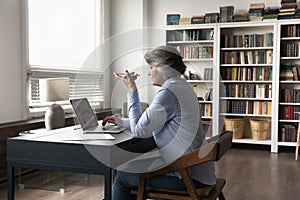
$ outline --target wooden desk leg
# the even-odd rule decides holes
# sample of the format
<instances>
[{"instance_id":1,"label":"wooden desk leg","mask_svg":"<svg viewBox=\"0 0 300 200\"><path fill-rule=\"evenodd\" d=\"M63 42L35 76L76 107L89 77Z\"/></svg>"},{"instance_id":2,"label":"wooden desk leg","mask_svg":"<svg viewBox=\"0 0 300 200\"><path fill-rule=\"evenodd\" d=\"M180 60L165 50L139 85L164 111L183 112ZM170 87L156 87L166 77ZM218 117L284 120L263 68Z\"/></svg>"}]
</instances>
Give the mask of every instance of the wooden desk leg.
<instances>
[{"instance_id":1,"label":"wooden desk leg","mask_svg":"<svg viewBox=\"0 0 300 200\"><path fill-rule=\"evenodd\" d=\"M105 182L104 185L104 200L111 200L112 196L112 181L113 175L112 177L113 173L112 175L113 172L111 168L110 167L106 167L104 177L105 180L103 181Z\"/></svg>"},{"instance_id":2,"label":"wooden desk leg","mask_svg":"<svg viewBox=\"0 0 300 200\"><path fill-rule=\"evenodd\" d=\"M8 167L7 171L8 169L7 176L8 174L7 178L8 176L7 189L7 199L10 200L14 200L14 168L10 162L8 162L8 166L6 167Z\"/></svg>"}]
</instances>

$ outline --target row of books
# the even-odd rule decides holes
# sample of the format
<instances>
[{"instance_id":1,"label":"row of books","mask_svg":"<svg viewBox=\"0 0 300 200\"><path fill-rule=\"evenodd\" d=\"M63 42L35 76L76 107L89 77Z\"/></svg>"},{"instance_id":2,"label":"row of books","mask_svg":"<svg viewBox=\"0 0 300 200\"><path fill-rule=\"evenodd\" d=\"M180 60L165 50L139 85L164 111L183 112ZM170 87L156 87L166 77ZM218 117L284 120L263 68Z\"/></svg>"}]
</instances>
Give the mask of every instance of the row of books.
<instances>
[{"instance_id":1,"label":"row of books","mask_svg":"<svg viewBox=\"0 0 300 200\"><path fill-rule=\"evenodd\" d=\"M235 114L246 114L265 115L271 115L272 113L272 102L270 101L226 101L226 113Z\"/></svg>"},{"instance_id":2,"label":"row of books","mask_svg":"<svg viewBox=\"0 0 300 200\"><path fill-rule=\"evenodd\" d=\"M223 80L246 81L268 81L272 80L272 67L227 67L221 69L221 76Z\"/></svg>"},{"instance_id":3,"label":"row of books","mask_svg":"<svg viewBox=\"0 0 300 200\"><path fill-rule=\"evenodd\" d=\"M204 71L203 80L213 80L213 68L205 68Z\"/></svg>"},{"instance_id":4,"label":"row of books","mask_svg":"<svg viewBox=\"0 0 300 200\"><path fill-rule=\"evenodd\" d=\"M259 51L225 51L221 52L221 60L222 64L272 64L273 56L273 51L271 50L261 50Z\"/></svg>"},{"instance_id":5,"label":"row of books","mask_svg":"<svg viewBox=\"0 0 300 200\"><path fill-rule=\"evenodd\" d=\"M193 46L188 46L178 45L174 47L180 52L183 59L202 59L213 58L213 46L209 45Z\"/></svg>"},{"instance_id":6,"label":"row of books","mask_svg":"<svg viewBox=\"0 0 300 200\"><path fill-rule=\"evenodd\" d=\"M225 87L226 97L245 98L271 98L272 96L272 85L270 84L226 84Z\"/></svg>"},{"instance_id":7,"label":"row of books","mask_svg":"<svg viewBox=\"0 0 300 200\"><path fill-rule=\"evenodd\" d=\"M204 117L212 117L212 104L201 104L201 111L200 109L201 113L201 116Z\"/></svg>"},{"instance_id":8,"label":"row of books","mask_svg":"<svg viewBox=\"0 0 300 200\"><path fill-rule=\"evenodd\" d=\"M228 35L230 34L222 35L221 38L221 47L228 48L255 47L273 47L273 35L275 35L271 32L267 32L269 33L258 34L254 34L234 35Z\"/></svg>"},{"instance_id":9,"label":"row of books","mask_svg":"<svg viewBox=\"0 0 300 200\"><path fill-rule=\"evenodd\" d=\"M167 31L167 41L192 41L209 40L213 40L214 35L214 31L211 29L204 29L206 30L198 29L193 29L191 30L185 30Z\"/></svg>"},{"instance_id":10,"label":"row of books","mask_svg":"<svg viewBox=\"0 0 300 200\"><path fill-rule=\"evenodd\" d=\"M281 44L281 57L300 57L300 41L282 41Z\"/></svg>"},{"instance_id":11,"label":"row of books","mask_svg":"<svg viewBox=\"0 0 300 200\"><path fill-rule=\"evenodd\" d=\"M283 124L285 125L280 125L279 132L279 140L283 142L296 142L296 137L297 129L299 129L295 126L291 124Z\"/></svg>"},{"instance_id":12,"label":"row of books","mask_svg":"<svg viewBox=\"0 0 300 200\"><path fill-rule=\"evenodd\" d=\"M279 115L280 119L287 120L299 120L299 116L298 112L300 112L300 106L292 106L282 105L281 107L280 105L280 110Z\"/></svg>"},{"instance_id":13,"label":"row of books","mask_svg":"<svg viewBox=\"0 0 300 200\"><path fill-rule=\"evenodd\" d=\"M281 33L281 37L300 37L300 24L294 24L292 25L286 25L282 26Z\"/></svg>"},{"instance_id":14,"label":"row of books","mask_svg":"<svg viewBox=\"0 0 300 200\"><path fill-rule=\"evenodd\" d=\"M239 14L234 14L234 6L224 6L220 7L220 12L216 12L206 13L202 15L199 15L191 17L186 17L184 18L180 17L180 14L167 14L167 25L190 24L216 23L221 22L228 22L251 21L274 20L288 19L299 18L300 16L300 9L298 9L298 5L295 0L295 2L288 2L282 1L280 7L278 6L265 7L265 3L251 3L248 12Z\"/></svg>"},{"instance_id":15,"label":"row of books","mask_svg":"<svg viewBox=\"0 0 300 200\"><path fill-rule=\"evenodd\" d=\"M295 64L281 64L280 67L280 80L289 81L298 81L299 79L299 75L298 71L299 65Z\"/></svg>"},{"instance_id":16,"label":"row of books","mask_svg":"<svg viewBox=\"0 0 300 200\"><path fill-rule=\"evenodd\" d=\"M293 103L300 103L300 89L280 89L280 102Z\"/></svg>"}]
</instances>

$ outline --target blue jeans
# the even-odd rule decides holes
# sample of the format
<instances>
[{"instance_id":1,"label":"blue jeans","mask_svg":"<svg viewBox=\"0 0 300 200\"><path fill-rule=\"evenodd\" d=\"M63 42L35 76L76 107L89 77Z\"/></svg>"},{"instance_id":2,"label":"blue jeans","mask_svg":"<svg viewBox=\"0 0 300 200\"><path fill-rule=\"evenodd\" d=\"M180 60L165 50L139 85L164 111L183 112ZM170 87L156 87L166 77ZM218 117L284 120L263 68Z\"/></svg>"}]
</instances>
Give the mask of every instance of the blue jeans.
<instances>
[{"instance_id":1,"label":"blue jeans","mask_svg":"<svg viewBox=\"0 0 300 200\"><path fill-rule=\"evenodd\" d=\"M134 173L130 173L118 171L115 178L112 190L112 200L136 200L136 195L131 195L131 190L137 188L138 186L139 178L139 174ZM183 180L175 176L162 175L160 176L154 177L147 180L147 186L165 189L183 190L186 188L184 183ZM194 183L197 188L201 187L205 187L208 185L206 185L194 180Z\"/></svg>"}]
</instances>

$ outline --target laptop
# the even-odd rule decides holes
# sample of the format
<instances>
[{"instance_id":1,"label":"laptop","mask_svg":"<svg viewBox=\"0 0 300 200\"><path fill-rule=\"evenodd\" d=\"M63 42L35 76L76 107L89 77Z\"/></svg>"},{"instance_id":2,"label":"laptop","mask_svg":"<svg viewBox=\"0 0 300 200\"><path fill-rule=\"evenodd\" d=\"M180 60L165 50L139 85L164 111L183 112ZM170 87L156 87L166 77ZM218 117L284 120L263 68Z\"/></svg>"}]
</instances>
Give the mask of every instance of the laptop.
<instances>
[{"instance_id":1,"label":"laptop","mask_svg":"<svg viewBox=\"0 0 300 200\"><path fill-rule=\"evenodd\" d=\"M113 133L115 134L120 133L126 129L126 128L121 127L113 125L109 125L103 126L98 124L97 116L96 115L93 111L87 99L88 98L82 98L78 99L71 99L70 102L77 117L82 129L83 129L84 133Z\"/></svg>"}]
</instances>

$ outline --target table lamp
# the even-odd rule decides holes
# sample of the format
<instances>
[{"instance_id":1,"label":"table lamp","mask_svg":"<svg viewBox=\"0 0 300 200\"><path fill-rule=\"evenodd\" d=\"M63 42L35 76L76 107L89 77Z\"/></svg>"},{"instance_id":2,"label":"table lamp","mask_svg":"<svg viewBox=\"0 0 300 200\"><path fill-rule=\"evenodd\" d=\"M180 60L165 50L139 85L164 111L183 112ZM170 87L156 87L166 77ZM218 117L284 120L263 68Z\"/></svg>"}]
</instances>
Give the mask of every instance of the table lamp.
<instances>
[{"instance_id":1,"label":"table lamp","mask_svg":"<svg viewBox=\"0 0 300 200\"><path fill-rule=\"evenodd\" d=\"M65 114L63 109L60 105L55 103L57 101L68 100L69 98L69 79L68 77L66 78L51 78L39 79L40 95L40 101L43 102L54 102L53 104L48 107L45 113L45 126L47 130L50 130L64 127L65 123Z\"/></svg>"}]
</instances>

